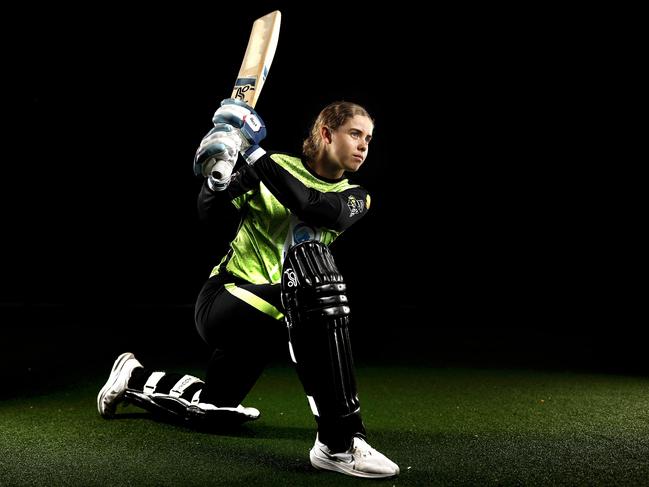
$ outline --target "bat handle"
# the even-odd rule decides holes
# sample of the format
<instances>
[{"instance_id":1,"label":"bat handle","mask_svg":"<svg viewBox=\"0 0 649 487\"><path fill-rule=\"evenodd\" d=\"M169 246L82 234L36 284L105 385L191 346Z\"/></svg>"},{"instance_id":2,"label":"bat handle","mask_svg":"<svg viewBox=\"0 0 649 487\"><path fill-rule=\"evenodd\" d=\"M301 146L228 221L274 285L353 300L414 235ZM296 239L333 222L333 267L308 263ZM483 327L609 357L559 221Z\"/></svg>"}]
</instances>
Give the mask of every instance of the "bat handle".
<instances>
[{"instance_id":1,"label":"bat handle","mask_svg":"<svg viewBox=\"0 0 649 487\"><path fill-rule=\"evenodd\" d=\"M211 170L211 177L219 181L222 181L230 178L233 169L231 164L223 160L218 160L214 165Z\"/></svg>"}]
</instances>

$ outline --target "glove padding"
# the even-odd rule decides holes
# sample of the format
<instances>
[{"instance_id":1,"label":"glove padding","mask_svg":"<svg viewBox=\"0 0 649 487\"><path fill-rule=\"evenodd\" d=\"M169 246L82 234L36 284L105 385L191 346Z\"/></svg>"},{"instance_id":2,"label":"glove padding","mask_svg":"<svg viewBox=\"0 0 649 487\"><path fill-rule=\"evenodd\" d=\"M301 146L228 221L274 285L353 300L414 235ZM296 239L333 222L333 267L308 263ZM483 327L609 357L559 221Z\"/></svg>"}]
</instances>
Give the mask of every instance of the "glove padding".
<instances>
[{"instance_id":1,"label":"glove padding","mask_svg":"<svg viewBox=\"0 0 649 487\"><path fill-rule=\"evenodd\" d=\"M266 152L259 146L259 142L265 138L266 134L265 124L255 111L245 103L235 99L224 99L213 117L214 128L203 138L194 158L194 174L208 178L208 183L211 189L217 191L224 190L229 184L232 172L236 164L238 153L241 152L248 164L252 164Z\"/></svg>"},{"instance_id":2,"label":"glove padding","mask_svg":"<svg viewBox=\"0 0 649 487\"><path fill-rule=\"evenodd\" d=\"M228 124L238 129L242 139L240 150L244 158L249 164L253 164L265 151L258 145L267 135L265 124L261 118L252 107L241 101L236 99L229 98L222 101L220 108L214 113L213 120L213 124Z\"/></svg>"},{"instance_id":3,"label":"glove padding","mask_svg":"<svg viewBox=\"0 0 649 487\"><path fill-rule=\"evenodd\" d=\"M235 166L238 154L241 148L242 140L238 130L226 123L218 123L202 140L194 158L194 170L195 174L213 178L221 181L226 185Z\"/></svg>"}]
</instances>

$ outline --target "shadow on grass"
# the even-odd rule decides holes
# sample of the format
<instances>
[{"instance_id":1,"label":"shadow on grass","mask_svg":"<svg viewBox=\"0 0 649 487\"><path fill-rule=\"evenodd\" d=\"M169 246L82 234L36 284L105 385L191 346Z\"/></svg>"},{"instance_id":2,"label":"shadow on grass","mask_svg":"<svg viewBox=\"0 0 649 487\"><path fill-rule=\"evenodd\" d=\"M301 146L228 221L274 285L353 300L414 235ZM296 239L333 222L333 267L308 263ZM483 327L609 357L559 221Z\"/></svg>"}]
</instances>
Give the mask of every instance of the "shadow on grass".
<instances>
[{"instance_id":1,"label":"shadow on grass","mask_svg":"<svg viewBox=\"0 0 649 487\"><path fill-rule=\"evenodd\" d=\"M209 422L210 423L193 422L174 416L166 416L145 411L137 412L128 412L116 414L110 421L140 420L169 425L192 432L222 436L233 437L267 439L314 440L316 432L315 422L313 428L308 428L296 426L289 427L279 426L274 426L264 422L252 421L240 424Z\"/></svg>"}]
</instances>

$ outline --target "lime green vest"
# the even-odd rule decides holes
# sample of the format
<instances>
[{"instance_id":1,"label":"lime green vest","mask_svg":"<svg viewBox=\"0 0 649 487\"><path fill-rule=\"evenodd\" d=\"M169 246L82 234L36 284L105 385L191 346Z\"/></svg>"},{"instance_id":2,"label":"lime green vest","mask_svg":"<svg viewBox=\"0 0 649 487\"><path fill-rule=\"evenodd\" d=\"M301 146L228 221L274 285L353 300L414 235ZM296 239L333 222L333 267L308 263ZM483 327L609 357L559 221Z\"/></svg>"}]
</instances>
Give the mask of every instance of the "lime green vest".
<instances>
[{"instance_id":1,"label":"lime green vest","mask_svg":"<svg viewBox=\"0 0 649 487\"><path fill-rule=\"evenodd\" d=\"M231 202L245 215L236 237L230 244L231 251L221 261L212 271L211 276L218 274L220 267L227 261L226 268L228 272L254 284L279 283L281 279L282 264L287 251L294 245L305 240L317 240L329 245L341 233L329 229L308 225L300 220L274 197L261 181L259 187L236 198ZM300 159L283 154L272 154L270 158L306 186L322 192L341 192L358 186L349 183L347 179L332 183L317 178L308 171Z\"/></svg>"}]
</instances>

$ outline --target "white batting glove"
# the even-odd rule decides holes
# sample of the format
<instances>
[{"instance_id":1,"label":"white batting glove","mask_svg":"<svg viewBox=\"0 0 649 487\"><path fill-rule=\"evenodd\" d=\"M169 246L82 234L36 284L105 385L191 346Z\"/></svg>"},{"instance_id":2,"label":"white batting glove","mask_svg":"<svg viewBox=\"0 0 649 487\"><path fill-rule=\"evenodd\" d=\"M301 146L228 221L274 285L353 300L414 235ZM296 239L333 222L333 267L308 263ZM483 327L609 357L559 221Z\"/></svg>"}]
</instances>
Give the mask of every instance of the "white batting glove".
<instances>
[{"instance_id":1,"label":"white batting glove","mask_svg":"<svg viewBox=\"0 0 649 487\"><path fill-rule=\"evenodd\" d=\"M242 143L239 131L230 125L223 123L219 123L204 137L196 153L194 161L194 171L197 175L201 175L208 178L208 183L213 190L225 189L230 181L231 174L236 164L239 151Z\"/></svg>"}]
</instances>

